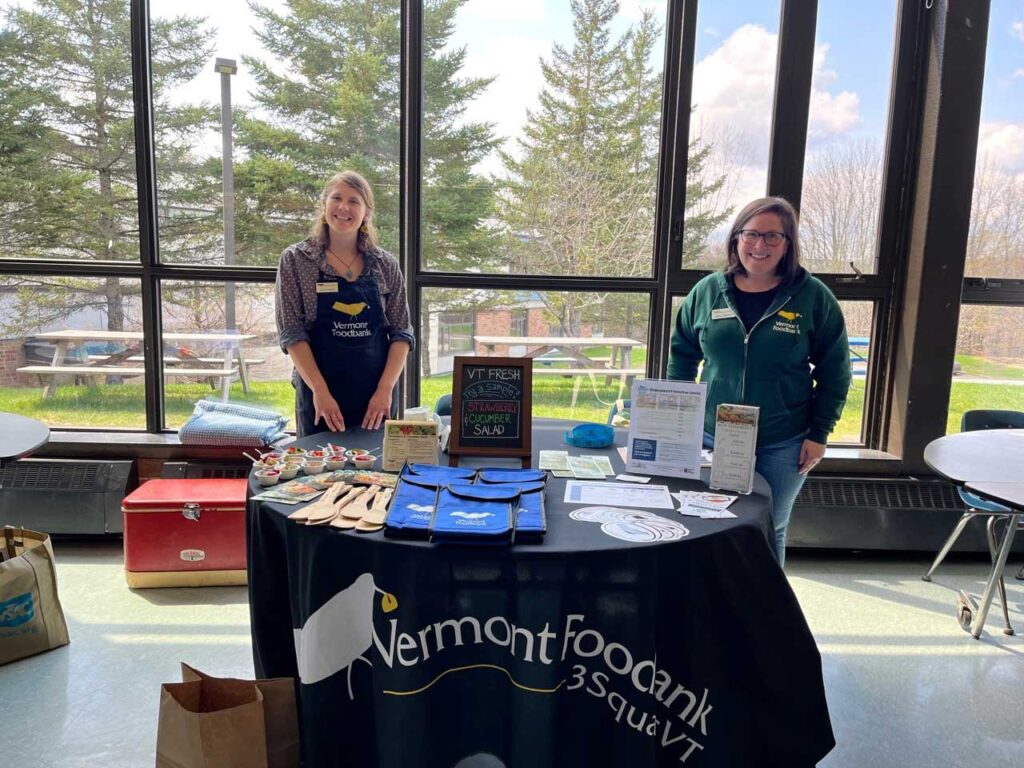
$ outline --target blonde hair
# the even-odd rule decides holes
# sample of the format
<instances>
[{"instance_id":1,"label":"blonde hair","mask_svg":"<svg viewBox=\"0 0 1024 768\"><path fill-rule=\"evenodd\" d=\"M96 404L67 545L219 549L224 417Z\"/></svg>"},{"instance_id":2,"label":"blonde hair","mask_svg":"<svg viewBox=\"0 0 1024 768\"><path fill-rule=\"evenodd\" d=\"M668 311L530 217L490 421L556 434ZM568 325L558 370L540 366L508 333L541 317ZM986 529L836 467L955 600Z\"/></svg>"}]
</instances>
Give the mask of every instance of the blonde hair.
<instances>
[{"instance_id":1,"label":"blonde hair","mask_svg":"<svg viewBox=\"0 0 1024 768\"><path fill-rule=\"evenodd\" d=\"M739 258L737 244L740 231L749 220L763 213L773 213L779 216L788 242L787 251L777 266L776 274L787 281L793 278L799 269L801 251L799 243L797 214L790 202L780 197L766 197L752 200L736 216L726 244L726 263L723 271L727 274L735 274L746 275L746 271Z\"/></svg>"},{"instance_id":2,"label":"blonde hair","mask_svg":"<svg viewBox=\"0 0 1024 768\"><path fill-rule=\"evenodd\" d=\"M373 223L373 215L375 207L372 188L363 176L353 170L346 170L336 174L329 179L319 196L316 213L310 232L310 238L319 245L326 245L329 241L328 227L325 216L326 201L332 188L342 184L355 190L361 197L368 210L357 236L357 251L363 254L378 248L377 232Z\"/></svg>"}]
</instances>

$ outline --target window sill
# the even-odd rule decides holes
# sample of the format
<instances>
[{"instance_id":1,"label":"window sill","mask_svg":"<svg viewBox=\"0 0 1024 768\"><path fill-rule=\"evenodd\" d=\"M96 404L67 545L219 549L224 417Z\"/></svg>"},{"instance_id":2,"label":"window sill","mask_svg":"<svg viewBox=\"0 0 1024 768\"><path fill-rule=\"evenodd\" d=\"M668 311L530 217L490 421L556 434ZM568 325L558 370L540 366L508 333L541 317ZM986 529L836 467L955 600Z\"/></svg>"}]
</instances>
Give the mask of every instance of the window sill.
<instances>
[{"instance_id":1,"label":"window sill","mask_svg":"<svg viewBox=\"0 0 1024 768\"><path fill-rule=\"evenodd\" d=\"M242 454L243 450L253 453L256 449L230 446L202 446L182 444L176 433L103 432L53 431L47 444L34 453L35 457L86 458L142 458L186 460L191 459L246 460Z\"/></svg>"},{"instance_id":2,"label":"window sill","mask_svg":"<svg viewBox=\"0 0 1024 768\"><path fill-rule=\"evenodd\" d=\"M848 448L831 446L826 449L826 455L815 470L815 474L847 474L898 475L902 473L903 462L898 456L882 451L863 448Z\"/></svg>"}]
</instances>

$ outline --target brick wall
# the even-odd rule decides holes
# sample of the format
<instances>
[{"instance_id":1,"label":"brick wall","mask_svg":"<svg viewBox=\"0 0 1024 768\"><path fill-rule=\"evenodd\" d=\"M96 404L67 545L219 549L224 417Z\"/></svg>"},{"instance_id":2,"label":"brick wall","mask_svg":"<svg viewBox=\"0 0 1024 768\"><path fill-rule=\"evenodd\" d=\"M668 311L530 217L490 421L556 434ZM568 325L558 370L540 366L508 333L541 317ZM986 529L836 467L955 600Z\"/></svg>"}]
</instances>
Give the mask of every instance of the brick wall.
<instances>
[{"instance_id":1,"label":"brick wall","mask_svg":"<svg viewBox=\"0 0 1024 768\"><path fill-rule=\"evenodd\" d=\"M495 309L476 313L475 317L474 330L475 335L494 336L508 336L511 332L511 311L506 309ZM499 345L494 348L493 356L508 356L508 345ZM482 344L475 343L475 351L478 356L488 354Z\"/></svg>"},{"instance_id":2,"label":"brick wall","mask_svg":"<svg viewBox=\"0 0 1024 768\"><path fill-rule=\"evenodd\" d=\"M29 375L18 374L16 369L26 364L24 353L23 339L12 339L0 340L0 386L33 386L37 384L37 377Z\"/></svg>"}]
</instances>

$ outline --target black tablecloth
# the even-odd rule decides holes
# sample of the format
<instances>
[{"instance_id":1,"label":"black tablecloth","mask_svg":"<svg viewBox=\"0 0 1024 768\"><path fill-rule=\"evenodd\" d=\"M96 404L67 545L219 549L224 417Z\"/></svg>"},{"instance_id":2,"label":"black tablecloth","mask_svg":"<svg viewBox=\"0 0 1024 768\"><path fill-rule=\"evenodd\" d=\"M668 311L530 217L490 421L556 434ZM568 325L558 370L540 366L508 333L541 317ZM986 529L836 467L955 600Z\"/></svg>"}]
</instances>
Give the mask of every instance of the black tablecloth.
<instances>
[{"instance_id":1,"label":"black tablecloth","mask_svg":"<svg viewBox=\"0 0 1024 768\"><path fill-rule=\"evenodd\" d=\"M323 621L320 637L338 638L324 652L347 647L352 665L320 681L298 685L306 766L452 766L475 752L496 755L508 766L786 766L812 766L835 745L823 690L820 656L793 593L770 551L768 486L758 477L755 493L732 504L736 520L700 520L664 510L657 513L684 524L690 533L679 541L639 545L608 537L598 524L569 519L563 480L549 478L546 494L548 533L543 544L493 548L448 547L297 524L285 519L295 507L249 501L249 582L255 666L260 677L297 676L296 629ZM377 448L381 432L351 431L334 436L320 435L298 442L308 446L332 440L353 447ZM534 450L561 448L565 422L540 421L534 425ZM571 454L608 454L617 472L624 469L617 451L570 450ZM661 478L674 489L701 489L700 483Z\"/></svg>"}]
</instances>

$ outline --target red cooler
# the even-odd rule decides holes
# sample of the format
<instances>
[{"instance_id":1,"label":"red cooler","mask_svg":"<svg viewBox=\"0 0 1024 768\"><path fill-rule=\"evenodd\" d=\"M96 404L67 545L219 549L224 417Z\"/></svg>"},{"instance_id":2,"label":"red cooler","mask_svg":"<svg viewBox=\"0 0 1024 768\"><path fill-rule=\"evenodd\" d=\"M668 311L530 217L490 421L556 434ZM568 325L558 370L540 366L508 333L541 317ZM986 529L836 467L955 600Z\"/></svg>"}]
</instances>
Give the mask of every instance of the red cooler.
<instances>
[{"instance_id":1,"label":"red cooler","mask_svg":"<svg viewBox=\"0 0 1024 768\"><path fill-rule=\"evenodd\" d=\"M247 479L157 479L145 482L125 498L122 505L126 579L130 588L246 585L245 511Z\"/></svg>"}]
</instances>

